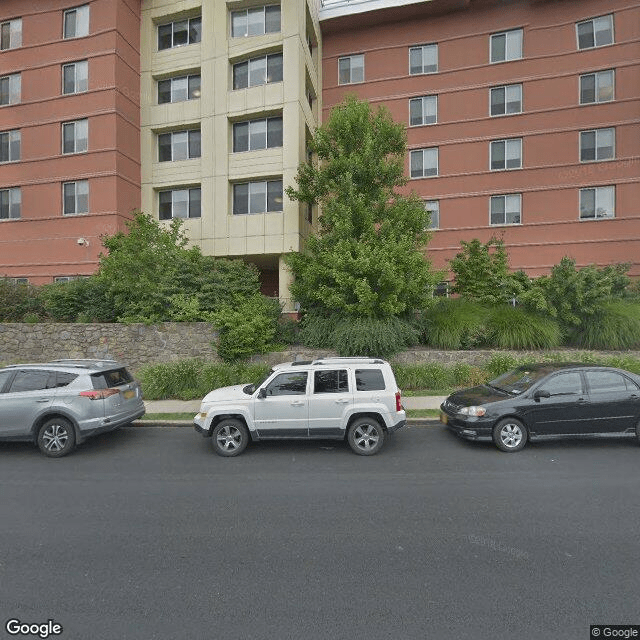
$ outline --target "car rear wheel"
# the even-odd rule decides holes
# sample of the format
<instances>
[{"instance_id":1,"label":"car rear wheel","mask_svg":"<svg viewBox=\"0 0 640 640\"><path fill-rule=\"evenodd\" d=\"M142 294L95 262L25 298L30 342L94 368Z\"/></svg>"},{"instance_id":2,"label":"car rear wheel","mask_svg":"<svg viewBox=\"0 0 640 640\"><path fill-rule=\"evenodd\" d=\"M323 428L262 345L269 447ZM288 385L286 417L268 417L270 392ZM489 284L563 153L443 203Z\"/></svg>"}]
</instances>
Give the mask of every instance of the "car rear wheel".
<instances>
[{"instance_id":1,"label":"car rear wheel","mask_svg":"<svg viewBox=\"0 0 640 640\"><path fill-rule=\"evenodd\" d=\"M514 418L507 418L500 421L493 429L493 440L496 446L501 450L507 452L513 452L521 450L526 444L528 437L527 429L520 421Z\"/></svg>"},{"instance_id":2,"label":"car rear wheel","mask_svg":"<svg viewBox=\"0 0 640 640\"><path fill-rule=\"evenodd\" d=\"M249 440L249 434L247 428L241 421L233 419L228 419L220 422L214 429L212 435L212 442L214 450L218 455L226 457L236 456L243 452L247 445Z\"/></svg>"},{"instance_id":3,"label":"car rear wheel","mask_svg":"<svg viewBox=\"0 0 640 640\"><path fill-rule=\"evenodd\" d=\"M40 450L44 455L55 458L64 456L70 452L75 446L75 434L73 426L69 421L63 418L53 418L46 421L40 428L38 432L37 443Z\"/></svg>"},{"instance_id":4,"label":"car rear wheel","mask_svg":"<svg viewBox=\"0 0 640 640\"><path fill-rule=\"evenodd\" d=\"M383 444L385 437L385 433L383 428L378 421L372 418L361 418L354 421L349 428L347 438L350 446L355 453L359 455L374 455L379 451Z\"/></svg>"}]
</instances>

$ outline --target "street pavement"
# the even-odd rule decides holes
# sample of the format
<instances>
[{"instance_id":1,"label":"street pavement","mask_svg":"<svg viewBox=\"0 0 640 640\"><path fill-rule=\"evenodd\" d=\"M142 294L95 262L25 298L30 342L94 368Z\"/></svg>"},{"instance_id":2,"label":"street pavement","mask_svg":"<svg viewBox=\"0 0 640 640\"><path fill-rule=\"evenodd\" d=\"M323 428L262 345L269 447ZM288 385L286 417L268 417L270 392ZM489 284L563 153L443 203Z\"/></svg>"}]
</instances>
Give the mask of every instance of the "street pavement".
<instances>
[{"instance_id":1,"label":"street pavement","mask_svg":"<svg viewBox=\"0 0 640 640\"><path fill-rule=\"evenodd\" d=\"M500 453L493 445L464 442L433 421L432 428L406 427L391 436L378 456L355 456L343 441L253 443L240 457L227 459L214 455L210 441L185 428L128 427L92 438L64 459L46 459L29 443L0 443L0 638L12 638L3 629L10 618L33 624L52 620L63 626L63 640L588 640L590 624L640 624L640 559L638 536L640 501L639 447L635 441L529 443L519 454Z\"/></svg>"}]
</instances>

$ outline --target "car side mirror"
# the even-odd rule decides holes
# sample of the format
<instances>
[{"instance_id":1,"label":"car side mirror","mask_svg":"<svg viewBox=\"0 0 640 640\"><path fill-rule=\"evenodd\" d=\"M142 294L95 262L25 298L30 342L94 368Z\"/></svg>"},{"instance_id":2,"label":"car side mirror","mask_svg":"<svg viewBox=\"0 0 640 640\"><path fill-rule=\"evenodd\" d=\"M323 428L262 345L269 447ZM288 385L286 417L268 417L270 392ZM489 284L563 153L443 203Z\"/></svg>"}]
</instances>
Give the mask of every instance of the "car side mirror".
<instances>
[{"instance_id":1,"label":"car side mirror","mask_svg":"<svg viewBox=\"0 0 640 640\"><path fill-rule=\"evenodd\" d=\"M548 390L539 390L534 393L534 401L539 402L541 398L550 398L551 394Z\"/></svg>"},{"instance_id":2,"label":"car side mirror","mask_svg":"<svg viewBox=\"0 0 640 640\"><path fill-rule=\"evenodd\" d=\"M258 393L258 398L262 399L266 398L267 394L266 388L261 388Z\"/></svg>"}]
</instances>

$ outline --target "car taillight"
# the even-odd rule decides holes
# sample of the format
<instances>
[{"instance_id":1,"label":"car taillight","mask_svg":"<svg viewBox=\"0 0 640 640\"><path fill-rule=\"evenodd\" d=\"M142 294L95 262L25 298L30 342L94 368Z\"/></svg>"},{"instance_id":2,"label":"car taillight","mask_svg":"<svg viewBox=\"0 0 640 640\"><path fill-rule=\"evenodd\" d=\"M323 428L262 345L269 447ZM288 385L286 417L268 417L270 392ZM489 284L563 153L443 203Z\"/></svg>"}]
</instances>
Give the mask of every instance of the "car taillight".
<instances>
[{"instance_id":1,"label":"car taillight","mask_svg":"<svg viewBox=\"0 0 640 640\"><path fill-rule=\"evenodd\" d=\"M396 411L399 412L403 410L402 404L401 401L401 395L400 391L397 391L395 395L396 401Z\"/></svg>"},{"instance_id":2,"label":"car taillight","mask_svg":"<svg viewBox=\"0 0 640 640\"><path fill-rule=\"evenodd\" d=\"M106 389L84 391L80 392L79 396L91 398L91 400L106 399L106 398L119 393L119 390L114 388L110 388Z\"/></svg>"}]
</instances>

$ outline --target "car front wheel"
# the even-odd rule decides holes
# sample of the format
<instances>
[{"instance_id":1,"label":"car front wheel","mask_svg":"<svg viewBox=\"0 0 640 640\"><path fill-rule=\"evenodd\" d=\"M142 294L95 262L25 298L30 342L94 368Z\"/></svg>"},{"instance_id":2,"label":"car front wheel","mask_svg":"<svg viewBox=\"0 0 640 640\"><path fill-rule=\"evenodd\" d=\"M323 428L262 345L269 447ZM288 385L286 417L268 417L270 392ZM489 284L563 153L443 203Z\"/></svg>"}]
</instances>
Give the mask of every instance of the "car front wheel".
<instances>
[{"instance_id":1,"label":"car front wheel","mask_svg":"<svg viewBox=\"0 0 640 640\"><path fill-rule=\"evenodd\" d=\"M212 433L212 442L214 450L218 455L226 457L236 456L243 452L247 445L249 440L249 436L247 428L241 421L233 419L227 419L220 422L214 429Z\"/></svg>"},{"instance_id":2,"label":"car front wheel","mask_svg":"<svg viewBox=\"0 0 640 640\"><path fill-rule=\"evenodd\" d=\"M528 436L526 428L519 420L512 418L507 418L500 421L493 429L493 440L496 446L501 450L507 452L515 452L520 450L525 446Z\"/></svg>"},{"instance_id":3,"label":"car front wheel","mask_svg":"<svg viewBox=\"0 0 640 640\"><path fill-rule=\"evenodd\" d=\"M379 451L383 444L385 436L384 430L378 421L372 418L361 418L354 421L349 428L347 437L350 447L356 454L363 455L374 455Z\"/></svg>"},{"instance_id":4,"label":"car front wheel","mask_svg":"<svg viewBox=\"0 0 640 640\"><path fill-rule=\"evenodd\" d=\"M63 418L53 418L46 421L40 428L38 432L37 441L38 446L43 454L47 456L56 458L61 457L69 453L75 447L75 434L73 426L69 421Z\"/></svg>"}]
</instances>

